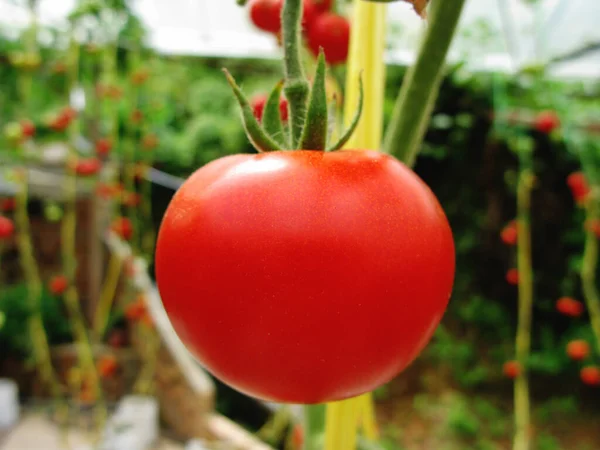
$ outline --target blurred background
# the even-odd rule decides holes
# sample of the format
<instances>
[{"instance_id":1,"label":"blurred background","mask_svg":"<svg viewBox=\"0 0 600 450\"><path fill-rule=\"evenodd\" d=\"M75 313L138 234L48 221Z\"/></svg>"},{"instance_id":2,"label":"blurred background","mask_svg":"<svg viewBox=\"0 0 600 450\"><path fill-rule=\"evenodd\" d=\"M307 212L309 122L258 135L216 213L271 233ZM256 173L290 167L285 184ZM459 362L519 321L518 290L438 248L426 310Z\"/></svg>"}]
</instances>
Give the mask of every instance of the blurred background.
<instances>
[{"instance_id":1,"label":"blurred background","mask_svg":"<svg viewBox=\"0 0 600 450\"><path fill-rule=\"evenodd\" d=\"M262 403L234 391L213 378L192 359L173 332L153 282L153 256L156 231L172 195L187 176L206 163L229 154L254 152L244 133L236 104L220 68L227 67L255 103L281 78L281 48L276 37L252 24L247 9L230 0L0 0L0 269L0 449L67 448L64 439L81 449L107 417L113 426L100 431L115 449L176 448L301 448L300 410ZM514 345L518 302L514 219L517 215L519 181L525 169L534 176L530 206L534 295L531 356L528 360L536 450L600 450L600 336L594 330L588 305L594 301L600 223L585 197L595 190L600 152L600 3L587 0L467 0L433 116L415 170L439 197L453 229L457 248L457 279L449 309L430 346L406 372L374 393L382 449L511 449ZM426 25L405 2L389 4L386 51L385 126L390 121L395 99ZM342 99L346 67L343 63L331 67L327 88ZM337 13L350 17L351 3L337 1ZM306 50L306 66L314 68L314 57ZM116 432L124 422L132 432Z\"/></svg>"}]
</instances>

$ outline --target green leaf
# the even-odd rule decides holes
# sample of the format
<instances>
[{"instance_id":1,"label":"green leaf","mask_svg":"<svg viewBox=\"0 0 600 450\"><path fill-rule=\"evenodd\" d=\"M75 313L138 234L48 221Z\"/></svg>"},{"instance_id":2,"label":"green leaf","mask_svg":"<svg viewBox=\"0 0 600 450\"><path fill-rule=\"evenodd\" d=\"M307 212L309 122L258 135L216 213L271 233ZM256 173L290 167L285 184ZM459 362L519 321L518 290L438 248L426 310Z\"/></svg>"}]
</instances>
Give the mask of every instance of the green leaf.
<instances>
[{"instance_id":1,"label":"green leaf","mask_svg":"<svg viewBox=\"0 0 600 450\"><path fill-rule=\"evenodd\" d=\"M262 122L265 130L271 138L283 146L287 146L286 138L284 134L284 130L281 118L280 108L281 94L284 82L280 81L273 89L267 101L263 115Z\"/></svg>"},{"instance_id":2,"label":"green leaf","mask_svg":"<svg viewBox=\"0 0 600 450\"><path fill-rule=\"evenodd\" d=\"M349 140L356 129L360 120L362 113L363 107L364 91L362 76L359 79L359 90L360 88L359 97L358 108L351 124L349 127L339 140L333 145L328 148L328 151L332 151L337 150L343 147Z\"/></svg>"},{"instance_id":3,"label":"green leaf","mask_svg":"<svg viewBox=\"0 0 600 450\"><path fill-rule=\"evenodd\" d=\"M300 142L300 148L310 150L325 150L327 143L327 132L328 118L327 99L325 83L326 69L324 54L321 48L319 55L315 77L311 91L308 109L305 123Z\"/></svg>"},{"instance_id":4,"label":"green leaf","mask_svg":"<svg viewBox=\"0 0 600 450\"><path fill-rule=\"evenodd\" d=\"M260 152L281 150L281 146L268 135L254 115L251 105L229 72L225 69L223 69L226 77L237 99L241 109L243 122L249 139L255 148Z\"/></svg>"}]
</instances>

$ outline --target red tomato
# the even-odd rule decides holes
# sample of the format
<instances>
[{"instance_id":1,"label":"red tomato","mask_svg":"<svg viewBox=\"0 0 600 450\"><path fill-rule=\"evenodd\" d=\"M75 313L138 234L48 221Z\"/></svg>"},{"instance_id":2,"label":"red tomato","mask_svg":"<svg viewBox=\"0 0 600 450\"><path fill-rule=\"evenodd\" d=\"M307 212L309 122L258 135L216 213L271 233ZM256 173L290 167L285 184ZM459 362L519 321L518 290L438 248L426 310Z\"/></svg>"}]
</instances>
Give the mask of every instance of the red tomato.
<instances>
[{"instance_id":1,"label":"red tomato","mask_svg":"<svg viewBox=\"0 0 600 450\"><path fill-rule=\"evenodd\" d=\"M75 173L83 177L92 176L96 174L100 171L102 167L102 163L96 158L88 158L84 159L81 159L76 162L74 169Z\"/></svg>"},{"instance_id":2,"label":"red tomato","mask_svg":"<svg viewBox=\"0 0 600 450\"><path fill-rule=\"evenodd\" d=\"M103 157L107 156L110 152L112 149L112 143L110 139L106 138L101 138L96 141L95 146L95 150L97 155Z\"/></svg>"},{"instance_id":3,"label":"red tomato","mask_svg":"<svg viewBox=\"0 0 600 450\"><path fill-rule=\"evenodd\" d=\"M144 297L139 297L136 301L128 305L125 309L125 315L128 320L134 322L142 319L146 313L146 303Z\"/></svg>"},{"instance_id":4,"label":"red tomato","mask_svg":"<svg viewBox=\"0 0 600 450\"><path fill-rule=\"evenodd\" d=\"M281 15L283 4L283 0L251 0L249 7L251 20L256 27L264 31L276 34L281 30Z\"/></svg>"},{"instance_id":5,"label":"red tomato","mask_svg":"<svg viewBox=\"0 0 600 450\"><path fill-rule=\"evenodd\" d=\"M560 126L560 120L556 112L552 111L541 111L535 119L534 124L535 129L542 133L548 134L550 133Z\"/></svg>"},{"instance_id":6,"label":"red tomato","mask_svg":"<svg viewBox=\"0 0 600 450\"><path fill-rule=\"evenodd\" d=\"M308 40L308 47L315 56L318 55L320 48L324 50L326 62L333 65L344 63L347 59L349 50L350 32L350 24L345 17L332 13L326 12L318 16L309 28L307 36Z\"/></svg>"},{"instance_id":7,"label":"red tomato","mask_svg":"<svg viewBox=\"0 0 600 450\"><path fill-rule=\"evenodd\" d=\"M124 192L122 197L122 201L123 205L129 207L133 207L137 206L141 203L141 199L142 199L141 195L135 192Z\"/></svg>"},{"instance_id":8,"label":"red tomato","mask_svg":"<svg viewBox=\"0 0 600 450\"><path fill-rule=\"evenodd\" d=\"M306 33L310 28L320 13L315 5L314 0L303 0L303 7L302 30Z\"/></svg>"},{"instance_id":9,"label":"red tomato","mask_svg":"<svg viewBox=\"0 0 600 450\"><path fill-rule=\"evenodd\" d=\"M600 386L600 368L596 366L589 366L582 369L580 373L580 376L583 382L584 383L591 386Z\"/></svg>"},{"instance_id":10,"label":"red tomato","mask_svg":"<svg viewBox=\"0 0 600 450\"><path fill-rule=\"evenodd\" d=\"M119 217L113 221L110 229L122 239L128 241L133 237L133 226L128 218L123 217Z\"/></svg>"},{"instance_id":11,"label":"red tomato","mask_svg":"<svg viewBox=\"0 0 600 450\"><path fill-rule=\"evenodd\" d=\"M348 398L367 392L390 380L410 364L428 342L444 312L451 293L455 267L454 244L449 224L436 198L419 177L392 157L378 152L338 151L286 151L251 155L234 155L211 162L193 174L175 195L165 214L157 243L156 274L164 305L178 334L188 348L213 374L237 389L255 397L290 403L317 403Z\"/></svg>"},{"instance_id":12,"label":"red tomato","mask_svg":"<svg viewBox=\"0 0 600 450\"><path fill-rule=\"evenodd\" d=\"M505 376L511 379L515 379L516 378L522 373L522 369L520 364L516 361L512 360L513 361L508 361L504 363L503 368L503 372Z\"/></svg>"},{"instance_id":13,"label":"red tomato","mask_svg":"<svg viewBox=\"0 0 600 450\"><path fill-rule=\"evenodd\" d=\"M14 224L12 220L3 216L0 216L0 240L7 239L11 237L14 232Z\"/></svg>"},{"instance_id":14,"label":"red tomato","mask_svg":"<svg viewBox=\"0 0 600 450\"><path fill-rule=\"evenodd\" d=\"M572 317L578 317L582 315L584 310L584 306L581 302L570 297L562 297L557 300L556 304L556 308L561 314Z\"/></svg>"},{"instance_id":15,"label":"red tomato","mask_svg":"<svg viewBox=\"0 0 600 450\"><path fill-rule=\"evenodd\" d=\"M582 172L574 172L567 177L567 184L571 191L575 201L580 204L584 203L590 191L590 188L585 176Z\"/></svg>"},{"instance_id":16,"label":"red tomato","mask_svg":"<svg viewBox=\"0 0 600 450\"><path fill-rule=\"evenodd\" d=\"M324 12L329 11L332 9L333 3L334 0L312 0L312 2L318 12Z\"/></svg>"},{"instance_id":17,"label":"red tomato","mask_svg":"<svg viewBox=\"0 0 600 450\"><path fill-rule=\"evenodd\" d=\"M107 355L100 358L97 364L97 367L99 374L102 378L109 378L115 375L116 371L117 371L118 365L116 358L112 355Z\"/></svg>"},{"instance_id":18,"label":"red tomato","mask_svg":"<svg viewBox=\"0 0 600 450\"><path fill-rule=\"evenodd\" d=\"M289 117L288 100L282 97L280 101L279 110L280 108L280 115L281 119L283 122L287 122Z\"/></svg>"},{"instance_id":19,"label":"red tomato","mask_svg":"<svg viewBox=\"0 0 600 450\"><path fill-rule=\"evenodd\" d=\"M62 295L67 289L69 285L68 278L62 275L59 275L52 278L49 283L49 288L50 292L54 295Z\"/></svg>"},{"instance_id":20,"label":"red tomato","mask_svg":"<svg viewBox=\"0 0 600 450\"><path fill-rule=\"evenodd\" d=\"M503 242L507 245L512 246L516 245L517 241L518 233L517 222L513 220L506 225L501 232L501 238Z\"/></svg>"},{"instance_id":21,"label":"red tomato","mask_svg":"<svg viewBox=\"0 0 600 450\"><path fill-rule=\"evenodd\" d=\"M14 197L9 197L11 198L5 198L0 201L0 210L3 212L13 212L16 208L16 201Z\"/></svg>"},{"instance_id":22,"label":"red tomato","mask_svg":"<svg viewBox=\"0 0 600 450\"><path fill-rule=\"evenodd\" d=\"M253 110L254 116L258 119L256 120L262 121L264 111L268 98L265 94L256 94L251 100L251 106ZM288 105L288 100L281 96L279 107L281 120L284 122L287 122L289 116Z\"/></svg>"},{"instance_id":23,"label":"red tomato","mask_svg":"<svg viewBox=\"0 0 600 450\"><path fill-rule=\"evenodd\" d=\"M578 361L584 360L588 357L590 350L589 344L583 340L575 340L568 343L567 348L567 355L572 359Z\"/></svg>"},{"instance_id":24,"label":"red tomato","mask_svg":"<svg viewBox=\"0 0 600 450\"><path fill-rule=\"evenodd\" d=\"M24 120L22 121L21 122L21 131L23 136L27 138L31 138L35 135L36 129L35 125L32 121L28 120Z\"/></svg>"},{"instance_id":25,"label":"red tomato","mask_svg":"<svg viewBox=\"0 0 600 450\"><path fill-rule=\"evenodd\" d=\"M512 268L507 271L506 276L506 280L509 284L514 285L518 285L519 281L519 273L517 269L516 268Z\"/></svg>"}]
</instances>

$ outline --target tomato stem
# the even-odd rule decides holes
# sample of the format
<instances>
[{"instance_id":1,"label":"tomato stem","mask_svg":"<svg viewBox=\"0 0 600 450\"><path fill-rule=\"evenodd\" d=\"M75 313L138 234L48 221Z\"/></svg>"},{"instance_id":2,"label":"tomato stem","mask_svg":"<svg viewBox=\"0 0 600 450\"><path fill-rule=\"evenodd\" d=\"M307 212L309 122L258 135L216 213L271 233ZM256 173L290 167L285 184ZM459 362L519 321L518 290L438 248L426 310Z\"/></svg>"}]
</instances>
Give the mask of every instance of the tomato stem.
<instances>
[{"instance_id":1,"label":"tomato stem","mask_svg":"<svg viewBox=\"0 0 600 450\"><path fill-rule=\"evenodd\" d=\"M297 147L300 141L302 134L306 117L306 106L310 88L303 69L301 54L301 35L300 30L303 11L303 0L285 0L282 12L282 22L283 34L285 81L284 91L289 103L290 115L291 143L293 148Z\"/></svg>"},{"instance_id":2,"label":"tomato stem","mask_svg":"<svg viewBox=\"0 0 600 450\"><path fill-rule=\"evenodd\" d=\"M409 166L414 165L418 153L436 100L444 73L444 63L464 5L465 0L437 0L432 3L429 25L420 49L416 62L407 73L396 102L392 119L384 140L384 151L394 155Z\"/></svg>"}]
</instances>

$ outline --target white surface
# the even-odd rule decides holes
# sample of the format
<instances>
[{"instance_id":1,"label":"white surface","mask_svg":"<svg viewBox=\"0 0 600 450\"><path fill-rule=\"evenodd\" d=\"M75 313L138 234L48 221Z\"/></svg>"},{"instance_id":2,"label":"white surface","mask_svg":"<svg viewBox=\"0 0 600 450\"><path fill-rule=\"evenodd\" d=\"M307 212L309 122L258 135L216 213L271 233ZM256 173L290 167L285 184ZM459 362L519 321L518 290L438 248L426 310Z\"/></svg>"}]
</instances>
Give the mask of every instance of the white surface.
<instances>
[{"instance_id":1,"label":"white surface","mask_svg":"<svg viewBox=\"0 0 600 450\"><path fill-rule=\"evenodd\" d=\"M513 70L517 65L547 60L580 48L589 43L600 41L600 0L538 0L536 8L529 7L521 0L467 0L459 31L451 52L451 60L465 59L472 68L479 70ZM149 29L151 45L166 53L240 57L277 57L280 51L272 37L254 29L247 17L247 10L237 6L234 0L134 0L133 6ZM400 30L399 34L390 34L390 50L387 57L390 62L409 63L413 60L419 37L425 25L405 2L389 4L389 23ZM557 66L554 73L563 76L600 77L600 50L582 57ZM65 27L65 18L76 0L39 0L42 23ZM7 0L0 0L0 23L11 27L27 25L28 17L22 7L16 6Z\"/></svg>"},{"instance_id":2,"label":"white surface","mask_svg":"<svg viewBox=\"0 0 600 450\"><path fill-rule=\"evenodd\" d=\"M121 400L114 414L107 425L107 429L105 437L103 441L102 450L146 450L152 447L157 440L159 435L159 412L158 403L156 399L152 397L134 396L127 396Z\"/></svg>"},{"instance_id":3,"label":"white surface","mask_svg":"<svg viewBox=\"0 0 600 450\"><path fill-rule=\"evenodd\" d=\"M4 430L12 427L18 422L20 414L20 407L18 393L18 386L14 381L7 379L0 379L0 430Z\"/></svg>"},{"instance_id":4,"label":"white surface","mask_svg":"<svg viewBox=\"0 0 600 450\"><path fill-rule=\"evenodd\" d=\"M188 441L185 447L185 450L208 450L208 449L200 440L194 439L189 441Z\"/></svg>"}]
</instances>

